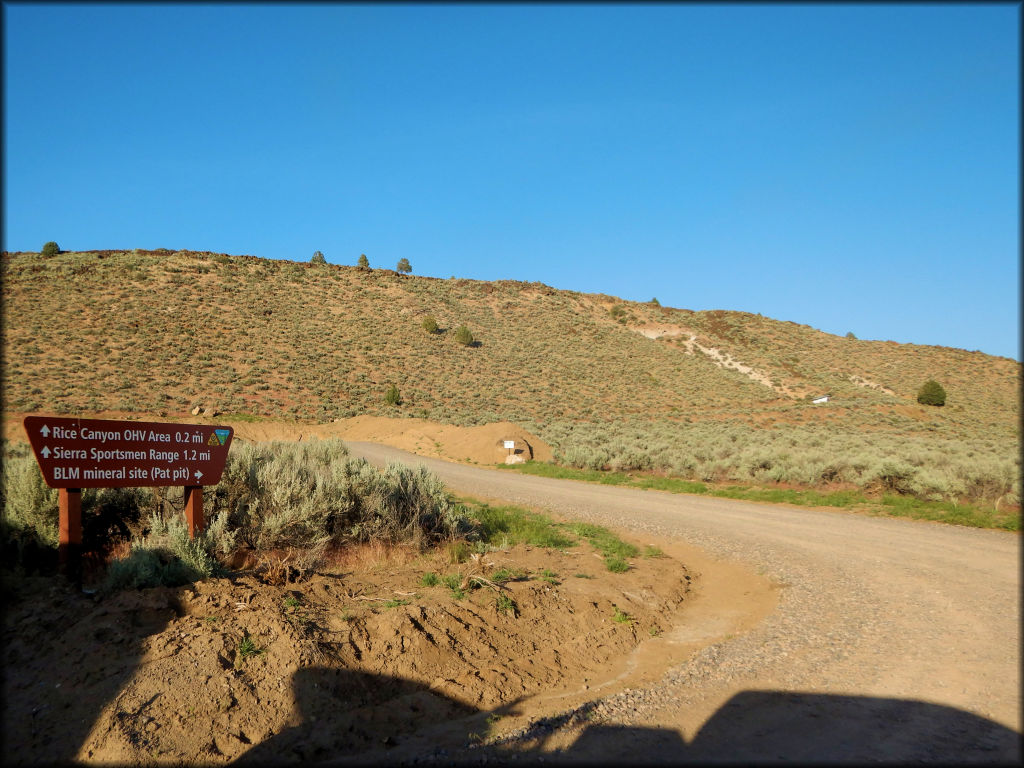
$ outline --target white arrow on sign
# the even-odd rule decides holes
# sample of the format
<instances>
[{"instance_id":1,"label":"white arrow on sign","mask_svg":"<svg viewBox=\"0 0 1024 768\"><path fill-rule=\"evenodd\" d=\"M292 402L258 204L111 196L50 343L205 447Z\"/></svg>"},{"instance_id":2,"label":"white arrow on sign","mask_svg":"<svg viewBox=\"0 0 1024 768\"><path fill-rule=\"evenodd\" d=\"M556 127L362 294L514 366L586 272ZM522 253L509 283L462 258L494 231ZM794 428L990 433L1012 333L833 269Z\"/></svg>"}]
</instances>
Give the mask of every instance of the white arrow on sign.
<instances>
[{"instance_id":1,"label":"white arrow on sign","mask_svg":"<svg viewBox=\"0 0 1024 768\"><path fill-rule=\"evenodd\" d=\"M50 452L49 448L44 446L40 453L44 458L48 458L50 454Z\"/></svg>"},{"instance_id":2,"label":"white arrow on sign","mask_svg":"<svg viewBox=\"0 0 1024 768\"><path fill-rule=\"evenodd\" d=\"M195 473L195 477L197 480L201 479L202 475L202 473L201 472L197 470Z\"/></svg>"},{"instance_id":3,"label":"white arrow on sign","mask_svg":"<svg viewBox=\"0 0 1024 768\"><path fill-rule=\"evenodd\" d=\"M40 428L40 432L44 437L48 437L50 431L46 425L43 425L41 429Z\"/></svg>"}]
</instances>

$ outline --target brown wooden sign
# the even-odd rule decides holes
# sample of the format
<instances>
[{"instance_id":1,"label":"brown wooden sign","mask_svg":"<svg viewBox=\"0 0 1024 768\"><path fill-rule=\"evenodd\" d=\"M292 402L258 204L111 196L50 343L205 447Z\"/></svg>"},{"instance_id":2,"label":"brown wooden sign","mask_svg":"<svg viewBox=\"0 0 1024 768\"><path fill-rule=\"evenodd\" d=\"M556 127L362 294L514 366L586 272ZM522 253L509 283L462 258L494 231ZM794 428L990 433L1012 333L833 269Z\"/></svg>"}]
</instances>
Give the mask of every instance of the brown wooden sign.
<instances>
[{"instance_id":1,"label":"brown wooden sign","mask_svg":"<svg viewBox=\"0 0 1024 768\"><path fill-rule=\"evenodd\" d=\"M220 426L37 416L26 416L24 426L46 484L54 488L181 486L198 487L217 484L222 475L233 434L233 428Z\"/></svg>"}]
</instances>

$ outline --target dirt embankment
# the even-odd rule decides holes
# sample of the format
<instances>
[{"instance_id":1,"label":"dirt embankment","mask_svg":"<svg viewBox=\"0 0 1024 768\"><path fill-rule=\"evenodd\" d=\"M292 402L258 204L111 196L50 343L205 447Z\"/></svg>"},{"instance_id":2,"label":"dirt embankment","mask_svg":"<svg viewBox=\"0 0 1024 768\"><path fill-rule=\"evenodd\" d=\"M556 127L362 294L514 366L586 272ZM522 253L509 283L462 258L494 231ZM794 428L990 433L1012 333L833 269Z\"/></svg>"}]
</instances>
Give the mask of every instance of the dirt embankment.
<instances>
[{"instance_id":1,"label":"dirt embankment","mask_svg":"<svg viewBox=\"0 0 1024 768\"><path fill-rule=\"evenodd\" d=\"M556 693L559 701L617 689L636 676L640 644L665 643L658 636L670 634L690 589L691 573L669 557L637 558L629 573L611 573L588 544L563 552L519 546L453 565L443 551L424 556L401 550L350 550L330 567L301 582L282 583L247 572L175 589L157 588L91 598L48 579L29 578L6 611L4 631L4 762L61 763L71 760L114 762L223 763L244 755L250 760L313 760L377 750L414 753L426 743L461 747L499 718L539 709L528 702ZM519 574L502 587L470 581L461 596L442 584L423 586L425 573L493 576L503 568ZM673 654L659 653L659 672Z\"/></svg>"}]
</instances>

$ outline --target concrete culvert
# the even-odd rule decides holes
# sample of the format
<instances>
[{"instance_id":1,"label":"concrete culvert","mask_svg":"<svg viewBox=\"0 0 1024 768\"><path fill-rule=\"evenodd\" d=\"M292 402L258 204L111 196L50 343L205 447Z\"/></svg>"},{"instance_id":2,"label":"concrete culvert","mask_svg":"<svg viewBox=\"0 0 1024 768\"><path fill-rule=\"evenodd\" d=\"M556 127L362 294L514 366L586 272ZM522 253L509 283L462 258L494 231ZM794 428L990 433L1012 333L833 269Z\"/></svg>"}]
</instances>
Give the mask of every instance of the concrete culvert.
<instances>
[{"instance_id":1,"label":"concrete culvert","mask_svg":"<svg viewBox=\"0 0 1024 768\"><path fill-rule=\"evenodd\" d=\"M496 445L503 450L506 455L505 459L505 463L520 463L533 459L533 449L527 441L510 437L497 440Z\"/></svg>"}]
</instances>

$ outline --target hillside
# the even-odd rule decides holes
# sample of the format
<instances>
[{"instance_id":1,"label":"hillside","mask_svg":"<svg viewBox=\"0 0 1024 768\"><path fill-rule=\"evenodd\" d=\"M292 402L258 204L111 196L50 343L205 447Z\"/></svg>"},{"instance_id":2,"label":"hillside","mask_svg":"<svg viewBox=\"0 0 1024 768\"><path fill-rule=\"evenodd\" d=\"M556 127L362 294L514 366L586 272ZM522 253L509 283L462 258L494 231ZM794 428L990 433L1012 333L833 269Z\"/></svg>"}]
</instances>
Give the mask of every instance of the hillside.
<instances>
[{"instance_id":1,"label":"hillside","mask_svg":"<svg viewBox=\"0 0 1024 768\"><path fill-rule=\"evenodd\" d=\"M641 432L649 424L663 442L672 430L694 434L771 427L856 438L858 446L895 439L921 447L970 442L972 451L1014 462L1019 442L1019 362L952 348L841 338L807 326L740 312L687 310L554 289L539 283L426 278L387 270L269 260L256 257L162 250L64 253L48 258L36 253L4 253L3 384L5 411L186 417L197 404L237 418L286 418L322 422L364 414L412 416L463 426L508 420L526 426L563 452L619 439L628 450L650 451ZM945 408L919 406L915 394L928 377L940 381L948 395ZM465 323L478 342L469 348L455 341L455 329ZM595 425L629 425L606 440L592 436ZM384 395L392 383L400 390L401 404L387 405ZM442 332L429 335L421 325L425 316L434 316ZM828 404L812 405L810 397L830 393Z\"/></svg>"}]
</instances>

